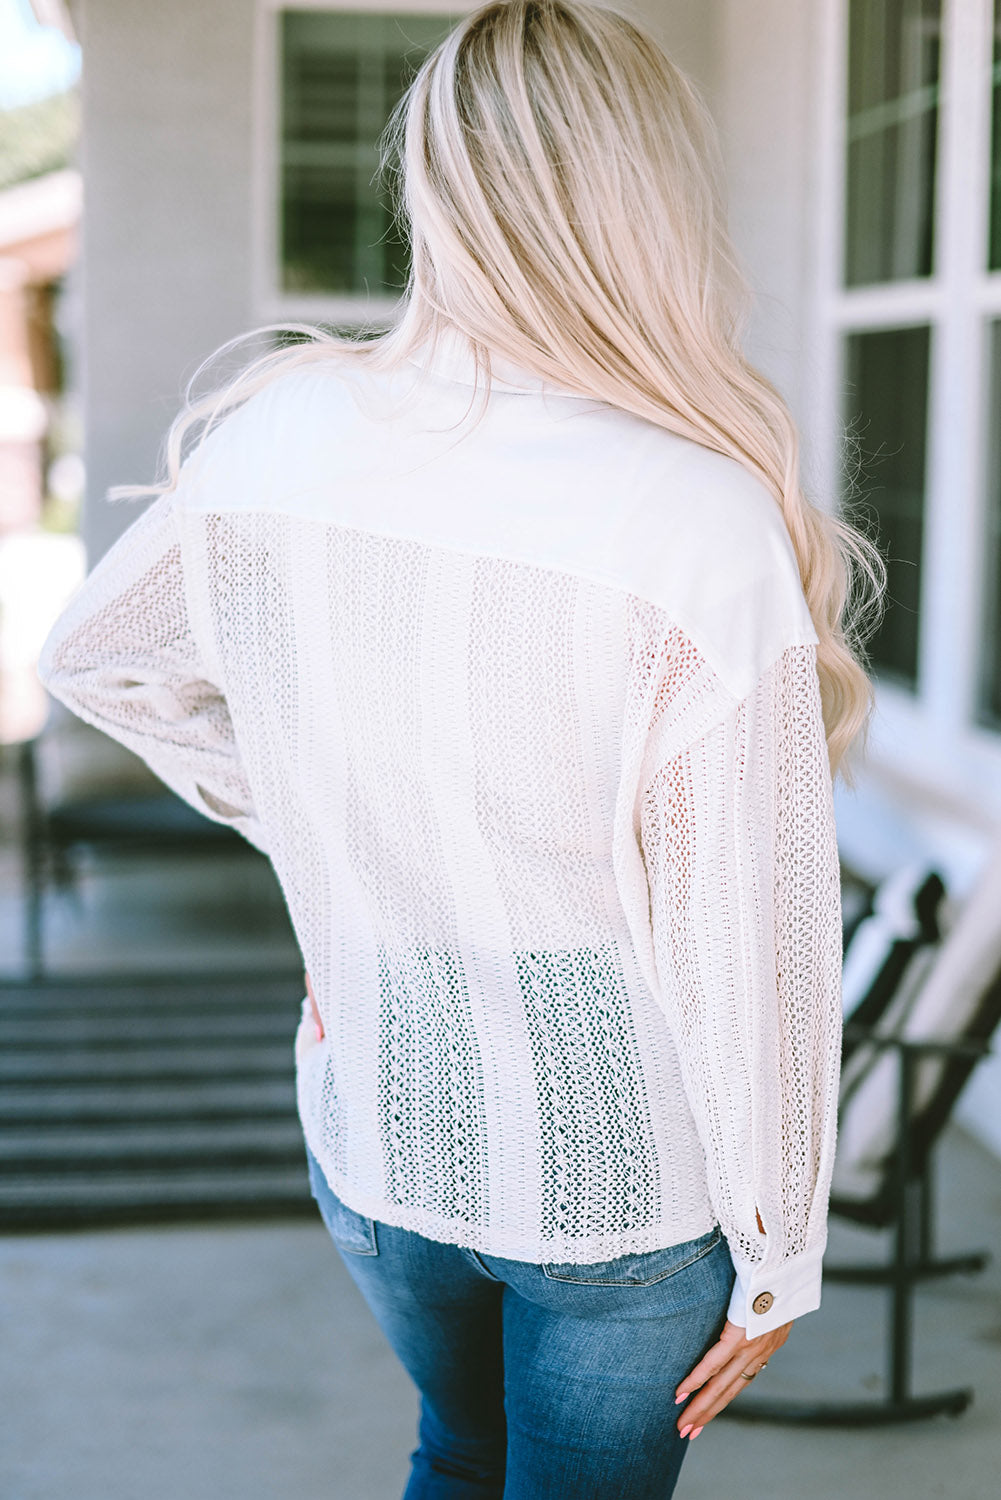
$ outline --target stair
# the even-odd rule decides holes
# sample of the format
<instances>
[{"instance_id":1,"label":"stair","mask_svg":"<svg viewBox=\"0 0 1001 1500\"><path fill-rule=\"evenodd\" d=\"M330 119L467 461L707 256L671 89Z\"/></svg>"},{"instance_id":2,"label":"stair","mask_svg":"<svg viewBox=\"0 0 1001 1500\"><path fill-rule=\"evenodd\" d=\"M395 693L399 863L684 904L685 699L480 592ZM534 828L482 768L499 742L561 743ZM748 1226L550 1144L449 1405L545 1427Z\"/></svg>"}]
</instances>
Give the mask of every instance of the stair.
<instances>
[{"instance_id":1,"label":"stair","mask_svg":"<svg viewBox=\"0 0 1001 1500\"><path fill-rule=\"evenodd\" d=\"M293 1040L304 990L300 968L287 974L135 976L0 982L0 1232L35 1231L130 1223L314 1213L295 1102Z\"/></svg>"}]
</instances>

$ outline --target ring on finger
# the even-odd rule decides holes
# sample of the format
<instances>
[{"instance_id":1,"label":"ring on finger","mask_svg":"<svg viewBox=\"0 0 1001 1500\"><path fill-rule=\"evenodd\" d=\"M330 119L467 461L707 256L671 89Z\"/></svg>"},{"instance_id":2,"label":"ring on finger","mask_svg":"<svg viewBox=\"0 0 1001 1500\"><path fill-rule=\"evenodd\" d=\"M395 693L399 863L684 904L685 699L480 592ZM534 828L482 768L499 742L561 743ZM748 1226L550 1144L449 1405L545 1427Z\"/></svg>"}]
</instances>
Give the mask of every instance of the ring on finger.
<instances>
[{"instance_id":1,"label":"ring on finger","mask_svg":"<svg viewBox=\"0 0 1001 1500\"><path fill-rule=\"evenodd\" d=\"M767 1368L767 1361L755 1371L750 1373L741 1370L740 1374L743 1379L750 1381L759 1373L764 1369Z\"/></svg>"}]
</instances>

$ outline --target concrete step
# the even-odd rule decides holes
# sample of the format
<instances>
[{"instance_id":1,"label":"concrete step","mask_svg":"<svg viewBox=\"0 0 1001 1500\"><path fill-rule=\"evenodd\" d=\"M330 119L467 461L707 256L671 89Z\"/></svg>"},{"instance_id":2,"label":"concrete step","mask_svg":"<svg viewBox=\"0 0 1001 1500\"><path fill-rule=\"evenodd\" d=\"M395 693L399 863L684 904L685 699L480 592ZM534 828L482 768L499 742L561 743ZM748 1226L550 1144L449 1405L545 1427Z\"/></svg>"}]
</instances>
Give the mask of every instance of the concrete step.
<instances>
[{"instance_id":1,"label":"concrete step","mask_svg":"<svg viewBox=\"0 0 1001 1500\"><path fill-rule=\"evenodd\" d=\"M104 1080L114 1086L123 1081L167 1081L204 1076L213 1077L283 1076L290 1070L292 1055L291 1037L285 1045L193 1045L189 1042L154 1044L148 1036L144 1044L129 1048L76 1047L70 1044L64 1049L55 1042L49 1048L21 1049L0 1055L0 1088L43 1085L70 1080Z\"/></svg>"},{"instance_id":2,"label":"concrete step","mask_svg":"<svg viewBox=\"0 0 1001 1500\"><path fill-rule=\"evenodd\" d=\"M189 977L115 974L94 978L74 979L58 976L35 982L5 979L0 982L0 1019L62 1014L87 1016L105 1013L134 1014L139 1001L145 1014L203 1014L207 1008L217 1015L228 1011L247 1016L256 1010L297 1009L305 993L304 977L300 970L285 974L263 975L194 974Z\"/></svg>"},{"instance_id":3,"label":"concrete step","mask_svg":"<svg viewBox=\"0 0 1001 1500\"><path fill-rule=\"evenodd\" d=\"M212 1122L168 1121L156 1128L149 1125L124 1128L118 1123L83 1127L76 1125L39 1126L35 1121L26 1129L9 1129L0 1134L0 1175L90 1170L99 1173L131 1167L160 1171L193 1164L232 1165L263 1163L295 1164L303 1156L304 1148L299 1122L282 1116L271 1119L242 1119Z\"/></svg>"},{"instance_id":4,"label":"concrete step","mask_svg":"<svg viewBox=\"0 0 1001 1500\"><path fill-rule=\"evenodd\" d=\"M5 1232L24 1231L184 1219L205 1220L231 1217L301 1215L316 1211L309 1193L307 1170L304 1162L281 1167L213 1170L191 1169L162 1176L145 1172L121 1172L109 1177L67 1175L32 1179L4 1177L0 1182L0 1225Z\"/></svg>"},{"instance_id":5,"label":"concrete step","mask_svg":"<svg viewBox=\"0 0 1001 1500\"><path fill-rule=\"evenodd\" d=\"M0 1094L0 1131L11 1125L21 1126L33 1120L42 1123L158 1122L173 1117L204 1121L249 1116L295 1115L294 1079L265 1077L249 1083L237 1078L190 1078L168 1082L118 1081L112 1089L105 1078L15 1089L8 1085Z\"/></svg>"},{"instance_id":6,"label":"concrete step","mask_svg":"<svg viewBox=\"0 0 1001 1500\"><path fill-rule=\"evenodd\" d=\"M202 1045L235 1041L254 1044L264 1041L291 1042L299 1017L298 1010L258 1010L245 1015L235 1007L228 1011L207 1010L193 1013L129 1011L114 1013L6 1017L0 1012L0 1058L19 1050L33 1050L74 1047L98 1047L111 1051L132 1049L155 1041L157 1045Z\"/></svg>"},{"instance_id":7,"label":"concrete step","mask_svg":"<svg viewBox=\"0 0 1001 1500\"><path fill-rule=\"evenodd\" d=\"M131 977L0 985L0 1231L234 1215L300 1213L310 1205L305 1155L296 1109L293 1042L303 1000L302 973L279 975L195 975L168 979Z\"/></svg>"}]
</instances>

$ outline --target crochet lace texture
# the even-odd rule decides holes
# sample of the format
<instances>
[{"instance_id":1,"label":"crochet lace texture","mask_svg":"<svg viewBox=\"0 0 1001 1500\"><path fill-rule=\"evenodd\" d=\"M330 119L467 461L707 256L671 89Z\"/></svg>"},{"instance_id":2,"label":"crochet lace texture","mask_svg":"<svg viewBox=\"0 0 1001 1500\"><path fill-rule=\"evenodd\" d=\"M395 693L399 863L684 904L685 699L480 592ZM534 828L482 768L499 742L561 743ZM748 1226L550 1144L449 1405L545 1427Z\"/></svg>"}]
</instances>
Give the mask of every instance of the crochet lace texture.
<instances>
[{"instance_id":1,"label":"crochet lace texture","mask_svg":"<svg viewBox=\"0 0 1001 1500\"><path fill-rule=\"evenodd\" d=\"M725 527L701 539L713 506L741 498L735 464L609 408L530 391L492 393L489 418L456 446L455 431L427 440L458 388L441 381L406 416L385 416L382 451L362 465L380 418L342 396L347 380L316 372L282 379L225 421L186 465L178 486L146 507L90 574L45 641L38 675L52 694L141 756L167 785L210 818L230 823L272 860L323 1016L322 1041L305 1015L294 1044L303 1130L333 1189L355 1211L485 1253L544 1263L594 1262L683 1242L722 1225L739 1276L731 1316L758 1290L773 1292L779 1322L817 1304L834 1142L840 1035L841 912L832 795L812 630L778 515L762 565L726 553ZM593 518L609 512L622 451L645 442L654 456L634 532L618 517L612 545ZM575 472L564 494L537 489L532 520L520 525L491 491L467 488L478 463L511 498L531 488L541 442ZM663 502L661 556L670 558L672 513L684 537L684 585L646 586L642 517ZM678 509L698 489L705 514ZM684 465L710 464L688 485Z\"/></svg>"}]
</instances>

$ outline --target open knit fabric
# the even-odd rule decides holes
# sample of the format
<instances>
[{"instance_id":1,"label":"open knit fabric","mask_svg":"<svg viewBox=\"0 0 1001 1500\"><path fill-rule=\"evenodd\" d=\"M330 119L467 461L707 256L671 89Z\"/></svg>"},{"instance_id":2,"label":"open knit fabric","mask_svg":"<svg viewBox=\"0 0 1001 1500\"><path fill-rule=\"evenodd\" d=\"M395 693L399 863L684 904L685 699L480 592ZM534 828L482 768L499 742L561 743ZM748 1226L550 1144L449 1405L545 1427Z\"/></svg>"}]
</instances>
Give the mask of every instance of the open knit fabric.
<instances>
[{"instance_id":1,"label":"open knit fabric","mask_svg":"<svg viewBox=\"0 0 1001 1500\"><path fill-rule=\"evenodd\" d=\"M465 422L475 370L456 338L392 375L326 361L283 374L218 425L184 465L178 486L146 507L90 573L45 640L38 676L53 696L140 755L165 783L209 817L231 824L272 860L317 998L326 1034L317 1038L306 1007L295 1043L299 1106L306 1137L335 1192L355 1211L488 1254L544 1263L595 1262L690 1240L721 1224L738 1274L728 1315L755 1335L819 1306L841 1047L841 912L831 778L823 729L814 632L788 536L773 497L739 464L637 418L499 363L481 421Z\"/></svg>"}]
</instances>

